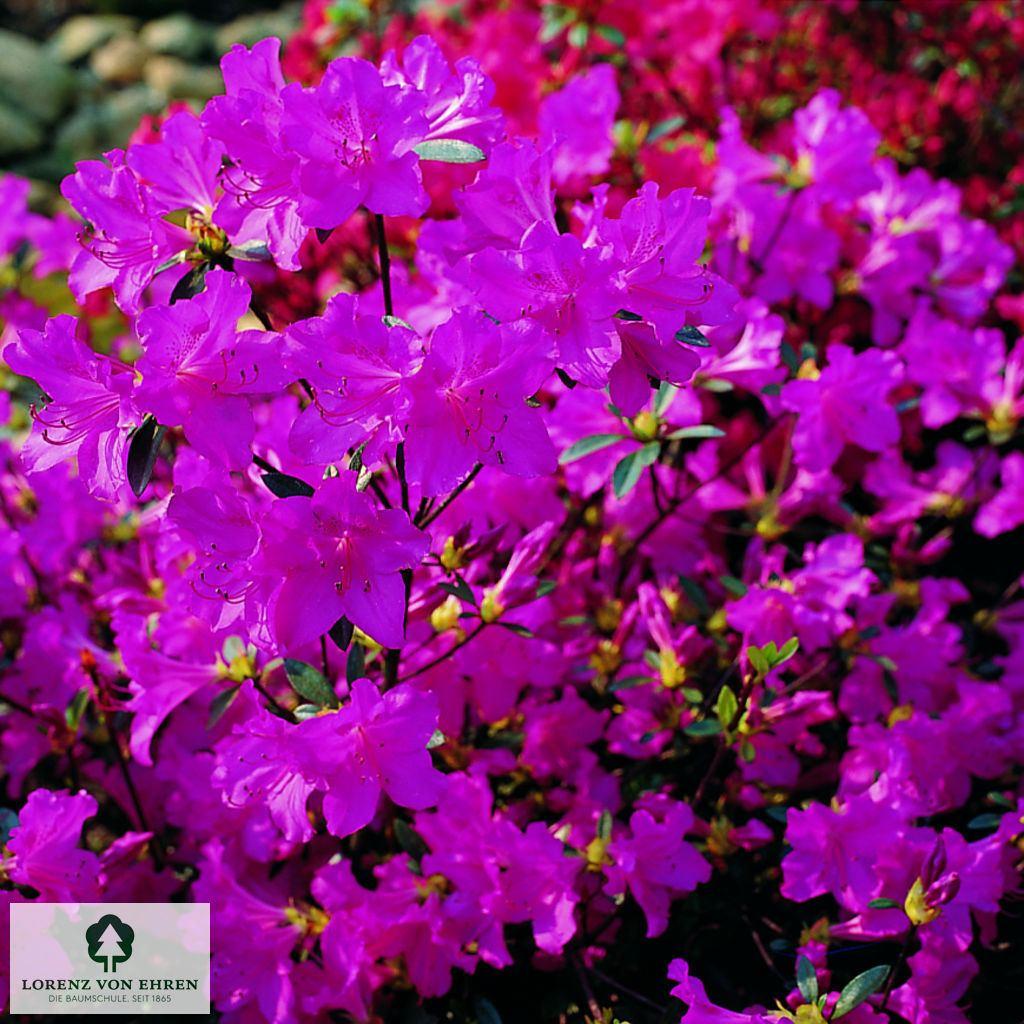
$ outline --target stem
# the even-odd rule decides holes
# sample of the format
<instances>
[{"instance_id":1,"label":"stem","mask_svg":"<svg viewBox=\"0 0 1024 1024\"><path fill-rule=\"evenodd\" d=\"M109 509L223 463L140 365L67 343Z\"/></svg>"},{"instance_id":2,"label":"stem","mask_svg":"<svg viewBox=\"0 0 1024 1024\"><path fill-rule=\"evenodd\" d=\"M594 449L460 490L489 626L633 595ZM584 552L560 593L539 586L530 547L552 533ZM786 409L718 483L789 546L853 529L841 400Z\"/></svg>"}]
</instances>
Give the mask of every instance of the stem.
<instances>
[{"instance_id":1,"label":"stem","mask_svg":"<svg viewBox=\"0 0 1024 1024\"><path fill-rule=\"evenodd\" d=\"M391 509L392 505L379 482L371 476L369 483L369 487L374 493L378 500L385 509Z\"/></svg>"},{"instance_id":2,"label":"stem","mask_svg":"<svg viewBox=\"0 0 1024 1024\"><path fill-rule=\"evenodd\" d=\"M585 968L591 974L612 987L620 991L640 1003L660 1013L664 1013L667 1008L656 1003L640 993L631 989L591 965Z\"/></svg>"},{"instance_id":3,"label":"stem","mask_svg":"<svg viewBox=\"0 0 1024 1024\"><path fill-rule=\"evenodd\" d=\"M279 473L280 471L270 463L254 453L253 456L253 463L259 468L267 472Z\"/></svg>"},{"instance_id":4,"label":"stem","mask_svg":"<svg viewBox=\"0 0 1024 1024\"><path fill-rule=\"evenodd\" d=\"M378 251L385 312L385 316L393 316L393 307L390 274L390 258L387 244L383 214L375 214L374 219Z\"/></svg>"},{"instance_id":5,"label":"stem","mask_svg":"<svg viewBox=\"0 0 1024 1024\"><path fill-rule=\"evenodd\" d=\"M918 924L912 924L906 936L893 966L888 975L881 1002L878 1008L878 1012L883 1013L894 985L897 973L905 960L907 952L911 942L915 936L918 928Z\"/></svg>"},{"instance_id":6,"label":"stem","mask_svg":"<svg viewBox=\"0 0 1024 1024\"><path fill-rule=\"evenodd\" d=\"M584 992L591 1017L596 1024L604 1020L602 1009L595 997L587 978L584 967L579 958L578 954L574 953L568 957L576 972Z\"/></svg>"},{"instance_id":7,"label":"stem","mask_svg":"<svg viewBox=\"0 0 1024 1024\"><path fill-rule=\"evenodd\" d=\"M798 189L792 189L788 195L786 205L764 249L758 258L750 257L750 265L760 274L764 273L764 264L778 240L784 227L790 216L798 193Z\"/></svg>"},{"instance_id":8,"label":"stem","mask_svg":"<svg viewBox=\"0 0 1024 1024\"><path fill-rule=\"evenodd\" d=\"M424 529L436 520L443 512L461 493L467 489L482 468L482 464L476 463L466 478L455 487L452 491L426 518L421 520L418 513L414 525Z\"/></svg>"},{"instance_id":9,"label":"stem","mask_svg":"<svg viewBox=\"0 0 1024 1024\"><path fill-rule=\"evenodd\" d=\"M396 470L400 485L401 493L401 505L404 511L408 514L410 510L409 492L405 469L405 455L404 440L398 444L396 452Z\"/></svg>"},{"instance_id":10,"label":"stem","mask_svg":"<svg viewBox=\"0 0 1024 1024\"><path fill-rule=\"evenodd\" d=\"M395 648L390 648L385 651L384 668L385 690L391 690L398 682L398 672L400 660L400 650Z\"/></svg>"},{"instance_id":11,"label":"stem","mask_svg":"<svg viewBox=\"0 0 1024 1024\"><path fill-rule=\"evenodd\" d=\"M289 709L282 707L266 689L260 680L250 677L254 687L269 703L280 715L293 724L297 723L295 716Z\"/></svg>"},{"instance_id":12,"label":"stem","mask_svg":"<svg viewBox=\"0 0 1024 1024\"><path fill-rule=\"evenodd\" d=\"M320 647L323 671L324 677L329 677L329 669L327 643L327 639L325 634L320 634Z\"/></svg>"},{"instance_id":13,"label":"stem","mask_svg":"<svg viewBox=\"0 0 1024 1024\"><path fill-rule=\"evenodd\" d=\"M486 627L487 623L481 622L475 629L465 636L463 640L458 642L445 652L426 664L402 677L403 682L429 670L445 660L466 645Z\"/></svg>"},{"instance_id":14,"label":"stem","mask_svg":"<svg viewBox=\"0 0 1024 1024\"><path fill-rule=\"evenodd\" d=\"M691 806L695 813L703 798L707 787L730 746L728 736L740 721L745 711L755 683L758 678L756 674L751 676L745 681L737 702L737 708L729 722L722 731L718 738L718 744L712 761L696 789Z\"/></svg>"}]
</instances>

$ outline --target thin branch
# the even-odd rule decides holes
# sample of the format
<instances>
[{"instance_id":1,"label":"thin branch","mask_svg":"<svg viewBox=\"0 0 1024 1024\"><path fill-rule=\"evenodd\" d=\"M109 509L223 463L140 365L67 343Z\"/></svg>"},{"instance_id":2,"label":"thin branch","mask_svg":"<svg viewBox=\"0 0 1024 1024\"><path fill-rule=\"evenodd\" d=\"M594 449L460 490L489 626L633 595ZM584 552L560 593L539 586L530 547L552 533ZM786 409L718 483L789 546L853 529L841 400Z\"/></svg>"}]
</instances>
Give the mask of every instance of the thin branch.
<instances>
[{"instance_id":1,"label":"thin branch","mask_svg":"<svg viewBox=\"0 0 1024 1024\"><path fill-rule=\"evenodd\" d=\"M402 679L403 682L431 669L451 656L457 651L464 647L486 627L488 623L482 622L472 631L466 635L464 639L458 642L445 652L426 664L403 676Z\"/></svg>"},{"instance_id":2,"label":"thin branch","mask_svg":"<svg viewBox=\"0 0 1024 1024\"><path fill-rule=\"evenodd\" d=\"M414 524L422 529L433 523L460 494L466 490L481 470L483 465L477 462L466 478L455 487L452 491L426 518L421 520L418 513Z\"/></svg>"}]
</instances>

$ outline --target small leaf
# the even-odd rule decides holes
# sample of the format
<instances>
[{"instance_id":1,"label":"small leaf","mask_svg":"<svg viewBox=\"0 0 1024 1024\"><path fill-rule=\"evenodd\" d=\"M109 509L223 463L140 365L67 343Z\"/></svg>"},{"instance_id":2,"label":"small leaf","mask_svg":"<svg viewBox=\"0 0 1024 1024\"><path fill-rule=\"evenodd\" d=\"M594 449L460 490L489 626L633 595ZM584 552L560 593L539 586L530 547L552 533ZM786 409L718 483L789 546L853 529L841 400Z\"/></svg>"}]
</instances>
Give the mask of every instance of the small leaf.
<instances>
[{"instance_id":1,"label":"small leaf","mask_svg":"<svg viewBox=\"0 0 1024 1024\"><path fill-rule=\"evenodd\" d=\"M753 763L756 759L756 749L752 743L744 737L741 741L739 749L739 755L742 761L746 763Z\"/></svg>"},{"instance_id":2,"label":"small leaf","mask_svg":"<svg viewBox=\"0 0 1024 1024\"><path fill-rule=\"evenodd\" d=\"M807 1003L815 1003L819 995L819 986L815 968L811 960L806 955L801 955L797 961L797 985L802 996Z\"/></svg>"},{"instance_id":3,"label":"small leaf","mask_svg":"<svg viewBox=\"0 0 1024 1024\"><path fill-rule=\"evenodd\" d=\"M297 496L312 497L316 490L308 483L294 476L278 472L262 474L262 480L265 485L275 496L283 498Z\"/></svg>"},{"instance_id":4,"label":"small leaf","mask_svg":"<svg viewBox=\"0 0 1024 1024\"><path fill-rule=\"evenodd\" d=\"M678 393L680 388L666 381L664 381L659 384L653 407L654 415L661 416L667 410Z\"/></svg>"},{"instance_id":5,"label":"small leaf","mask_svg":"<svg viewBox=\"0 0 1024 1024\"><path fill-rule=\"evenodd\" d=\"M463 578L457 572L454 575L455 580L454 584L443 582L439 584L440 589L453 596L475 607L478 603L472 590Z\"/></svg>"},{"instance_id":6,"label":"small leaf","mask_svg":"<svg viewBox=\"0 0 1024 1024\"><path fill-rule=\"evenodd\" d=\"M0 847L5 846L10 836L11 831L20 824L18 815L14 810L7 808L0 808Z\"/></svg>"},{"instance_id":7,"label":"small leaf","mask_svg":"<svg viewBox=\"0 0 1024 1024\"><path fill-rule=\"evenodd\" d=\"M608 692L615 692L651 683L650 677L641 675L634 675L616 680L607 687Z\"/></svg>"},{"instance_id":8,"label":"small leaf","mask_svg":"<svg viewBox=\"0 0 1024 1024\"><path fill-rule=\"evenodd\" d=\"M563 384L570 390L574 389L577 385L578 382L567 374L564 370L556 367L555 372Z\"/></svg>"},{"instance_id":9,"label":"small leaf","mask_svg":"<svg viewBox=\"0 0 1024 1024\"><path fill-rule=\"evenodd\" d=\"M646 143L653 143L664 136L674 132L685 125L686 121L685 117L677 115L660 122L651 129L646 138Z\"/></svg>"},{"instance_id":10,"label":"small leaf","mask_svg":"<svg viewBox=\"0 0 1024 1024\"><path fill-rule=\"evenodd\" d=\"M420 860L431 851L423 839L404 819L396 818L394 824L395 837L400 847L407 853L416 860Z\"/></svg>"},{"instance_id":11,"label":"small leaf","mask_svg":"<svg viewBox=\"0 0 1024 1024\"><path fill-rule=\"evenodd\" d=\"M235 259L250 262L266 262L272 259L267 242L255 240L232 246L227 251L227 255Z\"/></svg>"},{"instance_id":12,"label":"small leaf","mask_svg":"<svg viewBox=\"0 0 1024 1024\"><path fill-rule=\"evenodd\" d=\"M972 818L967 824L967 828L974 830L986 830L998 828L1002 820L1002 815L990 812L978 815Z\"/></svg>"},{"instance_id":13,"label":"small leaf","mask_svg":"<svg viewBox=\"0 0 1024 1024\"><path fill-rule=\"evenodd\" d=\"M654 671L660 673L662 667L661 656L658 651L648 649L644 651L644 662Z\"/></svg>"},{"instance_id":14,"label":"small leaf","mask_svg":"<svg viewBox=\"0 0 1024 1024\"><path fill-rule=\"evenodd\" d=\"M454 139L436 139L423 142L412 148L422 160L461 164L477 162L486 159L486 154L478 147L462 140Z\"/></svg>"},{"instance_id":15,"label":"small leaf","mask_svg":"<svg viewBox=\"0 0 1024 1024\"><path fill-rule=\"evenodd\" d=\"M529 639L534 637L534 633L527 627L518 623L502 620L498 620L496 624L503 627L521 637Z\"/></svg>"},{"instance_id":16,"label":"small leaf","mask_svg":"<svg viewBox=\"0 0 1024 1024\"><path fill-rule=\"evenodd\" d=\"M205 275L210 265L206 261L191 268L177 283L171 293L169 300L169 305L173 306L177 301L191 298L205 290Z\"/></svg>"},{"instance_id":17,"label":"small leaf","mask_svg":"<svg viewBox=\"0 0 1024 1024\"><path fill-rule=\"evenodd\" d=\"M724 685L718 695L715 707L716 716L723 730L727 730L738 712L739 707L737 697L730 687Z\"/></svg>"},{"instance_id":18,"label":"small leaf","mask_svg":"<svg viewBox=\"0 0 1024 1024\"><path fill-rule=\"evenodd\" d=\"M501 1016L493 1004L483 997L477 997L475 1001L475 1011L478 1024L503 1024Z\"/></svg>"},{"instance_id":19,"label":"small leaf","mask_svg":"<svg viewBox=\"0 0 1024 1024\"><path fill-rule=\"evenodd\" d=\"M209 706L209 714L206 725L207 730L212 729L239 695L239 687L234 687L222 691L214 697Z\"/></svg>"},{"instance_id":20,"label":"small leaf","mask_svg":"<svg viewBox=\"0 0 1024 1024\"><path fill-rule=\"evenodd\" d=\"M182 250L158 266L154 271L154 276L172 267L183 263L187 258L187 250Z\"/></svg>"},{"instance_id":21,"label":"small leaf","mask_svg":"<svg viewBox=\"0 0 1024 1024\"><path fill-rule=\"evenodd\" d=\"M403 319L392 315L384 315L382 319L386 327L391 328L398 326L405 328L411 331L416 330L408 322Z\"/></svg>"},{"instance_id":22,"label":"small leaf","mask_svg":"<svg viewBox=\"0 0 1024 1024\"><path fill-rule=\"evenodd\" d=\"M317 717L323 709L319 706L311 703L304 703L295 707L292 711L294 718L300 721Z\"/></svg>"},{"instance_id":23,"label":"small leaf","mask_svg":"<svg viewBox=\"0 0 1024 1024\"><path fill-rule=\"evenodd\" d=\"M346 662L346 679L349 684L360 678L363 678L365 674L365 649L361 644L357 643L350 648Z\"/></svg>"},{"instance_id":24,"label":"small leaf","mask_svg":"<svg viewBox=\"0 0 1024 1024\"><path fill-rule=\"evenodd\" d=\"M901 905L895 900L887 898L876 898L868 901L868 907L874 909L900 909Z\"/></svg>"},{"instance_id":25,"label":"small leaf","mask_svg":"<svg viewBox=\"0 0 1024 1024\"><path fill-rule=\"evenodd\" d=\"M138 429L132 434L127 455L127 477L132 490L136 497L140 497L150 481L161 442L168 428L159 424L152 414L147 414Z\"/></svg>"},{"instance_id":26,"label":"small leaf","mask_svg":"<svg viewBox=\"0 0 1024 1024\"><path fill-rule=\"evenodd\" d=\"M579 49L585 48L589 37L589 25L583 22L577 22L570 27L567 38L569 45Z\"/></svg>"},{"instance_id":27,"label":"small leaf","mask_svg":"<svg viewBox=\"0 0 1024 1024\"><path fill-rule=\"evenodd\" d=\"M767 658L761 649L750 645L746 650L747 660L762 680L766 677L771 667Z\"/></svg>"},{"instance_id":28,"label":"small leaf","mask_svg":"<svg viewBox=\"0 0 1024 1024\"><path fill-rule=\"evenodd\" d=\"M427 743L426 749L430 750L442 745L447 741L445 734L436 728Z\"/></svg>"},{"instance_id":29,"label":"small leaf","mask_svg":"<svg viewBox=\"0 0 1024 1024\"><path fill-rule=\"evenodd\" d=\"M1002 793L998 791L991 791L986 794L986 799L991 803L1009 810L1015 810L1016 806L1014 802L1009 799Z\"/></svg>"},{"instance_id":30,"label":"small leaf","mask_svg":"<svg viewBox=\"0 0 1024 1024\"><path fill-rule=\"evenodd\" d=\"M702 424L678 429L667 435L666 439L671 440L716 438L725 436L725 432L719 428L709 424Z\"/></svg>"},{"instance_id":31,"label":"small leaf","mask_svg":"<svg viewBox=\"0 0 1024 1024\"><path fill-rule=\"evenodd\" d=\"M609 810L606 808L602 810L598 820L596 832L598 839L607 840L611 838L612 834L613 819Z\"/></svg>"},{"instance_id":32,"label":"small leaf","mask_svg":"<svg viewBox=\"0 0 1024 1024\"><path fill-rule=\"evenodd\" d=\"M539 580L537 587L537 598L541 598L546 596L553 592L558 586L557 581L548 579L543 580Z\"/></svg>"},{"instance_id":33,"label":"small leaf","mask_svg":"<svg viewBox=\"0 0 1024 1024\"><path fill-rule=\"evenodd\" d=\"M284 659L284 668L289 681L297 693L319 707L338 708L340 703L325 677L316 669L306 663L291 659Z\"/></svg>"},{"instance_id":34,"label":"small leaf","mask_svg":"<svg viewBox=\"0 0 1024 1024\"><path fill-rule=\"evenodd\" d=\"M644 469L653 464L657 459L661 449L660 442L651 442L621 459L616 465L613 471L612 481L614 493L617 498L622 499L635 487Z\"/></svg>"},{"instance_id":35,"label":"small leaf","mask_svg":"<svg viewBox=\"0 0 1024 1024\"><path fill-rule=\"evenodd\" d=\"M614 46L620 48L625 45L625 36L619 29L613 26L603 24L595 26L595 33L609 42Z\"/></svg>"},{"instance_id":36,"label":"small leaf","mask_svg":"<svg viewBox=\"0 0 1024 1024\"><path fill-rule=\"evenodd\" d=\"M91 697L91 689L88 687L83 687L76 694L68 706L65 711L65 720L69 728L73 731L77 731L79 724Z\"/></svg>"},{"instance_id":37,"label":"small leaf","mask_svg":"<svg viewBox=\"0 0 1024 1024\"><path fill-rule=\"evenodd\" d=\"M364 465L359 468L355 489L357 493L362 493L367 489L371 481L373 473Z\"/></svg>"},{"instance_id":38,"label":"small leaf","mask_svg":"<svg viewBox=\"0 0 1024 1024\"><path fill-rule=\"evenodd\" d=\"M591 435L580 440L569 446L562 454L559 459L560 465L565 465L618 442L625 440L624 435L603 433Z\"/></svg>"},{"instance_id":39,"label":"small leaf","mask_svg":"<svg viewBox=\"0 0 1024 1024\"><path fill-rule=\"evenodd\" d=\"M701 377L698 382L699 386L713 393L727 393L734 390L734 384L730 381L721 379L705 378Z\"/></svg>"},{"instance_id":40,"label":"small leaf","mask_svg":"<svg viewBox=\"0 0 1024 1024\"><path fill-rule=\"evenodd\" d=\"M639 322L643 320L642 316L634 312L624 309L619 309L615 315L616 318L626 321L633 322Z\"/></svg>"},{"instance_id":41,"label":"small leaf","mask_svg":"<svg viewBox=\"0 0 1024 1024\"><path fill-rule=\"evenodd\" d=\"M773 382L765 385L760 389L760 393L767 396L776 396L780 394L781 390L781 384Z\"/></svg>"},{"instance_id":42,"label":"small leaf","mask_svg":"<svg viewBox=\"0 0 1024 1024\"><path fill-rule=\"evenodd\" d=\"M773 660L773 667L777 667L792 658L799 648L799 641L795 636L786 642Z\"/></svg>"},{"instance_id":43,"label":"small leaf","mask_svg":"<svg viewBox=\"0 0 1024 1024\"><path fill-rule=\"evenodd\" d=\"M363 467L363 453L368 442L364 442L355 449L348 462L347 469L359 475Z\"/></svg>"},{"instance_id":44,"label":"small leaf","mask_svg":"<svg viewBox=\"0 0 1024 1024\"><path fill-rule=\"evenodd\" d=\"M348 648L354 633L354 625L345 616L341 616L329 629L327 634L338 649L344 651Z\"/></svg>"},{"instance_id":45,"label":"small leaf","mask_svg":"<svg viewBox=\"0 0 1024 1024\"><path fill-rule=\"evenodd\" d=\"M711 719L703 719L690 724L683 729L683 732L690 737L705 737L719 734L721 731L721 727L718 721Z\"/></svg>"},{"instance_id":46,"label":"small leaf","mask_svg":"<svg viewBox=\"0 0 1024 1024\"><path fill-rule=\"evenodd\" d=\"M787 342L783 341L780 346L780 355L783 362L791 371L796 372L799 368L800 362L798 357L791 345Z\"/></svg>"},{"instance_id":47,"label":"small leaf","mask_svg":"<svg viewBox=\"0 0 1024 1024\"><path fill-rule=\"evenodd\" d=\"M680 586L686 596L700 614L705 615L710 614L710 606L700 586L694 581L680 575L679 580Z\"/></svg>"},{"instance_id":48,"label":"small leaf","mask_svg":"<svg viewBox=\"0 0 1024 1024\"><path fill-rule=\"evenodd\" d=\"M723 575L718 578L723 586L732 593L741 597L746 595L748 589L742 581L731 575Z\"/></svg>"},{"instance_id":49,"label":"small leaf","mask_svg":"<svg viewBox=\"0 0 1024 1024\"><path fill-rule=\"evenodd\" d=\"M884 984L891 968L886 965L882 965L866 971L856 977L844 987L834 1008L830 1019L835 1020L849 1012L881 988Z\"/></svg>"},{"instance_id":50,"label":"small leaf","mask_svg":"<svg viewBox=\"0 0 1024 1024\"><path fill-rule=\"evenodd\" d=\"M677 330L674 336L674 340L679 342L697 347L708 348L712 347L711 342L706 338L702 332L692 325L687 325Z\"/></svg>"}]
</instances>

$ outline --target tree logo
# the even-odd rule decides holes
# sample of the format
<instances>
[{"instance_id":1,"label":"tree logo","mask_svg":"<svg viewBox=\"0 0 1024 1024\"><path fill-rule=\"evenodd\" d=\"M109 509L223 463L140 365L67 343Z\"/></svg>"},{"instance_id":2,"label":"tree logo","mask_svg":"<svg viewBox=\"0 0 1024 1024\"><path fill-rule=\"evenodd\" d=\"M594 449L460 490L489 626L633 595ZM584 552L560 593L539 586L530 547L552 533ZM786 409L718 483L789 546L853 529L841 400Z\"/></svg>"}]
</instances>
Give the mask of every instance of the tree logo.
<instances>
[{"instance_id":1,"label":"tree logo","mask_svg":"<svg viewBox=\"0 0 1024 1024\"><path fill-rule=\"evenodd\" d=\"M115 915L107 914L86 930L86 938L88 945L88 955L93 961L104 964L104 973L116 973L117 965L126 961L132 956L132 946L135 935L134 930Z\"/></svg>"}]
</instances>

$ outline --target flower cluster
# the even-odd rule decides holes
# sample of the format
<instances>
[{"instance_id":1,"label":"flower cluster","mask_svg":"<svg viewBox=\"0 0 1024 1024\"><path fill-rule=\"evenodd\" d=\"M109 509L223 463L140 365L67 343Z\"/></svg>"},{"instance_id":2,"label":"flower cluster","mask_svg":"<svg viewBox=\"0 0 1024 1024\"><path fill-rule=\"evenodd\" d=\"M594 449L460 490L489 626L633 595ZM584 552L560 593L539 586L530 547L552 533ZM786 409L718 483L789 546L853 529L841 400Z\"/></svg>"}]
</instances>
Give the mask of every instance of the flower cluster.
<instances>
[{"instance_id":1,"label":"flower cluster","mask_svg":"<svg viewBox=\"0 0 1024 1024\"><path fill-rule=\"evenodd\" d=\"M749 115L757 61L729 63L753 33L784 49L838 12L866 17L847 0L815 12L746 0L585 6L470 3L391 20L382 41L365 30L368 7L313 1L283 60L273 38L223 57L224 94L69 175L61 191L82 220L29 213L26 182L4 177L0 470L0 604L0 890L3 900L194 900L213 904L213 1003L225 1021L581 1019L966 1023L965 1005L998 1006L985 976L1020 981L1003 900L1019 889L1024 811L1024 607L1014 555L1024 521L1024 351L1009 226L971 217L970 182L900 165L885 104L851 104L838 74L753 132Z\"/></svg>"}]
</instances>

